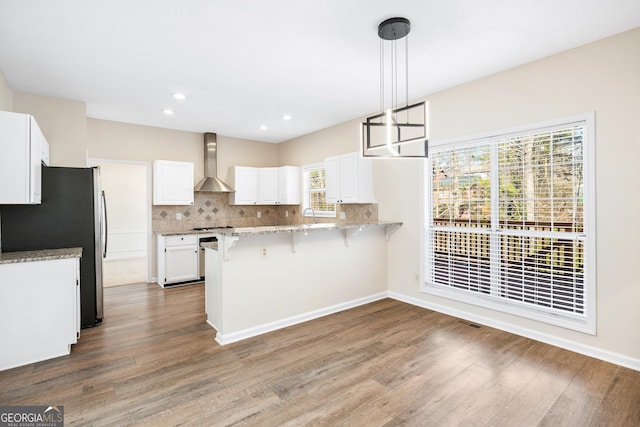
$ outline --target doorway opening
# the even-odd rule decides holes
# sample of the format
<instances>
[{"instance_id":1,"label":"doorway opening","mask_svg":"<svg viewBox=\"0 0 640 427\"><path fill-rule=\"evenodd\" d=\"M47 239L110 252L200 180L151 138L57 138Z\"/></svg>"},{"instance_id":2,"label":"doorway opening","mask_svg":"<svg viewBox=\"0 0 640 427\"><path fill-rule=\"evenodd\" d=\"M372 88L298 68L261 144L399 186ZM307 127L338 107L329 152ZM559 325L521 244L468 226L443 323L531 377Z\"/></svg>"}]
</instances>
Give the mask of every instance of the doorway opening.
<instances>
[{"instance_id":1,"label":"doorway opening","mask_svg":"<svg viewBox=\"0 0 640 427\"><path fill-rule=\"evenodd\" d=\"M90 159L90 165L100 167L101 183L102 188L106 195L106 202L108 223L107 238L107 253L103 263L103 286L108 287L141 282L152 282L152 277L150 265L151 211L150 189L151 179L149 162L143 162L103 159Z\"/></svg>"}]
</instances>

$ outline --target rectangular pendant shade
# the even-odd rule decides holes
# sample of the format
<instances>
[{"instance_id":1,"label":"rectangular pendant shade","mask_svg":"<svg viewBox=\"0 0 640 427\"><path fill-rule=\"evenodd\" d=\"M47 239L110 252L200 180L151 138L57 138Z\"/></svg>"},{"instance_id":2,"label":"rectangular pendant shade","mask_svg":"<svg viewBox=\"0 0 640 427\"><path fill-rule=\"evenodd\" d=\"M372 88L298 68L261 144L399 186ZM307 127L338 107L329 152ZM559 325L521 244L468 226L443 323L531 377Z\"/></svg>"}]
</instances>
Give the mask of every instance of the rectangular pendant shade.
<instances>
[{"instance_id":1,"label":"rectangular pendant shade","mask_svg":"<svg viewBox=\"0 0 640 427\"><path fill-rule=\"evenodd\" d=\"M381 158L428 158L428 128L427 124L428 110L428 103L425 101L420 103L394 109L389 109L384 112L366 118L361 127L362 153L364 157Z\"/></svg>"}]
</instances>

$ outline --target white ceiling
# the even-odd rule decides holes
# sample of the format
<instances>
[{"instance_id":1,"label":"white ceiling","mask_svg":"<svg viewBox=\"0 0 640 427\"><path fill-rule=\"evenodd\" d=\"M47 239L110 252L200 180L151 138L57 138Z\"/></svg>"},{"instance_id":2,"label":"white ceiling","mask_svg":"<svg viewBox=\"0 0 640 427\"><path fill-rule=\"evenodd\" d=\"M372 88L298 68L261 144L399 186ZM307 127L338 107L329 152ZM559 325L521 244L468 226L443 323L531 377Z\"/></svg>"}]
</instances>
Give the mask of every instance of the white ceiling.
<instances>
[{"instance_id":1,"label":"white ceiling","mask_svg":"<svg viewBox=\"0 0 640 427\"><path fill-rule=\"evenodd\" d=\"M413 23L409 37L410 98L415 98L640 26L640 0L217 0L0 0L0 69L13 90L86 102L88 117L198 132L212 131L222 135L276 143L341 122L373 113L379 108L379 42L376 25L388 17L403 16ZM179 102L171 97L174 92L184 92L188 99ZM164 108L175 109L175 116L163 115ZM289 122L280 119L284 113L294 116ZM269 131L260 130L259 125L268 125Z\"/></svg>"}]
</instances>

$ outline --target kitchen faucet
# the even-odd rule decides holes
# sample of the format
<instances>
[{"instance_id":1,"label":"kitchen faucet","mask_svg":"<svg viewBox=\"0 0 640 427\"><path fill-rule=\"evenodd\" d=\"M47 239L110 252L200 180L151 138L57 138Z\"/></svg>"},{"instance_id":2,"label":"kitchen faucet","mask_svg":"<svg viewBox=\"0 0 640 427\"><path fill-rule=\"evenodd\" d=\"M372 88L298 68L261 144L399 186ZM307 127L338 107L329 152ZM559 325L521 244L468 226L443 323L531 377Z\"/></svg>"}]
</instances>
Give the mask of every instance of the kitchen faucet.
<instances>
[{"instance_id":1,"label":"kitchen faucet","mask_svg":"<svg viewBox=\"0 0 640 427\"><path fill-rule=\"evenodd\" d=\"M303 210L302 217L304 218L306 211L310 210L312 214L313 218L313 224L315 224L317 223L315 215L315 211L311 208L307 208Z\"/></svg>"}]
</instances>

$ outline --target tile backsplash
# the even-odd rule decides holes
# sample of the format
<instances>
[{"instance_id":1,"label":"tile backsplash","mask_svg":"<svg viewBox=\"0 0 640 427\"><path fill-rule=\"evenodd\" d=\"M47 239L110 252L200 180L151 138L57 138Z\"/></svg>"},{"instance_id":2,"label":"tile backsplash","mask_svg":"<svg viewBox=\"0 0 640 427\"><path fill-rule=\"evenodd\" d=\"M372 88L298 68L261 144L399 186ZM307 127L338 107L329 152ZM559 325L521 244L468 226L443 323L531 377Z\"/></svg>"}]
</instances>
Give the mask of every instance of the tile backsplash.
<instances>
[{"instance_id":1,"label":"tile backsplash","mask_svg":"<svg viewBox=\"0 0 640 427\"><path fill-rule=\"evenodd\" d=\"M301 218L301 205L228 205L229 197L227 193L215 193L195 192L194 206L152 205L152 227L154 232L181 231L190 230L196 227L216 227L229 226L240 227L299 224L311 222L311 218ZM345 204L336 206L336 218L317 218L318 222L356 222L365 223L378 221L378 204ZM339 220L341 211L345 214L345 220ZM179 213L182 219L176 219ZM261 217L256 216L261 212Z\"/></svg>"}]
</instances>

